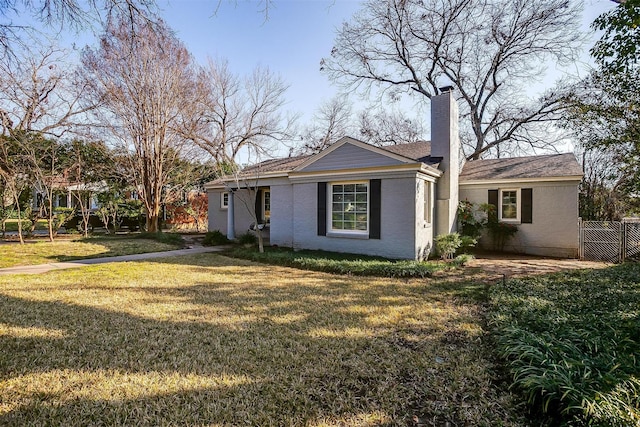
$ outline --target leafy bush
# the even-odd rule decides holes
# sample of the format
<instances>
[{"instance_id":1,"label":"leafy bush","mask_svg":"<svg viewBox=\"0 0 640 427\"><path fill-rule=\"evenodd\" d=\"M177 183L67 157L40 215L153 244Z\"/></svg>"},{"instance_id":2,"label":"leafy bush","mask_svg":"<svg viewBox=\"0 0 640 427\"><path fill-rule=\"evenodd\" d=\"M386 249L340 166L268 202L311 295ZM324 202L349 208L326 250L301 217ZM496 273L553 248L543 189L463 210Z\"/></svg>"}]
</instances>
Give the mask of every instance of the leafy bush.
<instances>
[{"instance_id":1,"label":"leafy bush","mask_svg":"<svg viewBox=\"0 0 640 427\"><path fill-rule=\"evenodd\" d=\"M202 242L203 246L210 246L221 245L229 243L229 239L223 233L218 230L214 230L206 233Z\"/></svg>"},{"instance_id":2,"label":"leafy bush","mask_svg":"<svg viewBox=\"0 0 640 427\"><path fill-rule=\"evenodd\" d=\"M456 267L462 267L468 264L468 262L474 259L474 256L470 254L460 254L453 259L453 262Z\"/></svg>"},{"instance_id":3,"label":"leafy bush","mask_svg":"<svg viewBox=\"0 0 640 427\"><path fill-rule=\"evenodd\" d=\"M510 282L492 288L490 321L497 343L498 352L504 359L513 378L513 386L525 395L528 403L535 409L565 424L580 425L619 426L640 425L640 365L636 356L640 353L640 264L627 264L598 271L585 271Z\"/></svg>"},{"instance_id":4,"label":"leafy bush","mask_svg":"<svg viewBox=\"0 0 640 427\"><path fill-rule=\"evenodd\" d=\"M443 260L452 260L456 250L461 246L462 242L459 233L450 233L448 234L443 234L436 237L435 241L437 250Z\"/></svg>"},{"instance_id":5,"label":"leafy bush","mask_svg":"<svg viewBox=\"0 0 640 427\"><path fill-rule=\"evenodd\" d=\"M480 237L483 229L486 225L487 221L486 212L475 208L473 203L466 200L464 201L460 201L458 207L458 228L461 234L461 235L476 239Z\"/></svg>"},{"instance_id":6,"label":"leafy bush","mask_svg":"<svg viewBox=\"0 0 640 427\"><path fill-rule=\"evenodd\" d=\"M315 271L362 276L401 277L430 277L433 272L445 268L441 263L410 261L405 260L399 261L394 261L381 258L350 254L342 254L320 251L302 251L296 252L287 249L271 248L266 248L262 254L253 249L236 248L227 253L232 256L254 261L287 266Z\"/></svg>"},{"instance_id":7,"label":"leafy bush","mask_svg":"<svg viewBox=\"0 0 640 427\"><path fill-rule=\"evenodd\" d=\"M238 243L245 245L256 245L257 243L257 238L255 234L246 232L248 233L241 234L237 239Z\"/></svg>"},{"instance_id":8,"label":"leafy bush","mask_svg":"<svg viewBox=\"0 0 640 427\"><path fill-rule=\"evenodd\" d=\"M136 234L136 238L144 239L148 239L155 240L159 242L173 245L182 247L184 245L184 241L181 235L176 233L170 233L158 232L154 233L150 232L144 232L137 235Z\"/></svg>"},{"instance_id":9,"label":"leafy bush","mask_svg":"<svg viewBox=\"0 0 640 427\"><path fill-rule=\"evenodd\" d=\"M457 252L460 253L464 254L468 254L471 249L472 248L476 246L478 242L477 238L472 237L467 235L461 235L460 238L461 242L460 247L459 247Z\"/></svg>"},{"instance_id":10,"label":"leafy bush","mask_svg":"<svg viewBox=\"0 0 640 427\"><path fill-rule=\"evenodd\" d=\"M490 204L484 204L479 207L480 209L486 212L487 218L486 228L493 242L494 250L503 251L506 243L518 230L517 225L501 222L499 221L495 206Z\"/></svg>"}]
</instances>

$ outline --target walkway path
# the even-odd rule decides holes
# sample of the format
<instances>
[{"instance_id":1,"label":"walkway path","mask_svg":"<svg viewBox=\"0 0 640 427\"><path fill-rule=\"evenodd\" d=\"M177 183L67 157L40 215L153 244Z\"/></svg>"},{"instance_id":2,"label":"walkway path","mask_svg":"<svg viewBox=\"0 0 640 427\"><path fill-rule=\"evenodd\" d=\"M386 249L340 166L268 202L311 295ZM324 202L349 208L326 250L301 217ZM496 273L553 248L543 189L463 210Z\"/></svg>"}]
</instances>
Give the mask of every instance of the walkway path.
<instances>
[{"instance_id":1,"label":"walkway path","mask_svg":"<svg viewBox=\"0 0 640 427\"><path fill-rule=\"evenodd\" d=\"M13 274L36 274L56 270L81 267L97 264L116 262L136 261L149 259L187 255L197 254L211 252L218 252L224 250L222 246L206 247L198 246L191 248L160 252L156 252L110 257L76 260L72 261L23 266L19 266L0 269L0 275Z\"/></svg>"}]
</instances>

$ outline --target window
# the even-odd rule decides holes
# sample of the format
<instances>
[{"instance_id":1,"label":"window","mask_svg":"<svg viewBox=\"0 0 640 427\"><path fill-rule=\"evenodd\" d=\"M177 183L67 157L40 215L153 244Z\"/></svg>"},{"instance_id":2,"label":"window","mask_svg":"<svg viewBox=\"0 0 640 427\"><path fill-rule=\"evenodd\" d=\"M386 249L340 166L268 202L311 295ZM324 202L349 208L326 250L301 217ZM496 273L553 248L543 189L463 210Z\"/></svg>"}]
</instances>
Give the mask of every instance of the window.
<instances>
[{"instance_id":1,"label":"window","mask_svg":"<svg viewBox=\"0 0 640 427\"><path fill-rule=\"evenodd\" d=\"M229 194L228 192L225 192L221 193L221 198L220 205L221 209L226 209L228 208L229 198Z\"/></svg>"},{"instance_id":2,"label":"window","mask_svg":"<svg viewBox=\"0 0 640 427\"><path fill-rule=\"evenodd\" d=\"M428 181L424 181L424 197L423 201L424 205L424 221L429 224L431 221L431 183Z\"/></svg>"},{"instance_id":3,"label":"window","mask_svg":"<svg viewBox=\"0 0 640 427\"><path fill-rule=\"evenodd\" d=\"M331 229L337 231L342 231L358 233L368 233L369 195L369 186L367 182L353 182L351 183L341 183L331 184Z\"/></svg>"},{"instance_id":4,"label":"window","mask_svg":"<svg viewBox=\"0 0 640 427\"><path fill-rule=\"evenodd\" d=\"M269 223L270 221L270 190L264 190L262 193L263 215L263 219L265 223Z\"/></svg>"},{"instance_id":5,"label":"window","mask_svg":"<svg viewBox=\"0 0 640 427\"><path fill-rule=\"evenodd\" d=\"M507 222L512 221L516 222L520 220L520 189L506 189L500 191L499 205L498 209L499 213L499 220Z\"/></svg>"}]
</instances>

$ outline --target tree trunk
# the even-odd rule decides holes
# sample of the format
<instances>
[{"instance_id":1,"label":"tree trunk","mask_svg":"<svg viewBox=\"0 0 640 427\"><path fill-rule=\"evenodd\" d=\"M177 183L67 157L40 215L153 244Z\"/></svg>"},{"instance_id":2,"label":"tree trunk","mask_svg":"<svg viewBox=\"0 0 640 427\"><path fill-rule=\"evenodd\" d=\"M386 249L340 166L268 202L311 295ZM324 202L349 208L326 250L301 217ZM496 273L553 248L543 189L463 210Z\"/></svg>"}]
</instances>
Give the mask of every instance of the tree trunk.
<instances>
[{"instance_id":1,"label":"tree trunk","mask_svg":"<svg viewBox=\"0 0 640 427\"><path fill-rule=\"evenodd\" d=\"M48 217L48 225L49 241L52 242L54 241L53 224L53 219L54 215L53 210L53 206L52 193L48 194L49 198L48 205L49 210Z\"/></svg>"}]
</instances>

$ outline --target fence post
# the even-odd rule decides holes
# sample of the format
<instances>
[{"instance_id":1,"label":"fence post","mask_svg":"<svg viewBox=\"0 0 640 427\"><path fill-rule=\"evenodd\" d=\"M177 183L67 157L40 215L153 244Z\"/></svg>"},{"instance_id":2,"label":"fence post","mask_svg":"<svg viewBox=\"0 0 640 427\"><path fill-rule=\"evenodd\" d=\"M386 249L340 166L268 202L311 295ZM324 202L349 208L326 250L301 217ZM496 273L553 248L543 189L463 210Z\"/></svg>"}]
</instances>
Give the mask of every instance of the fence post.
<instances>
[{"instance_id":1,"label":"fence post","mask_svg":"<svg viewBox=\"0 0 640 427\"><path fill-rule=\"evenodd\" d=\"M625 262L626 248L626 226L624 218L623 218L620 223L620 254L619 258L621 263Z\"/></svg>"}]
</instances>

